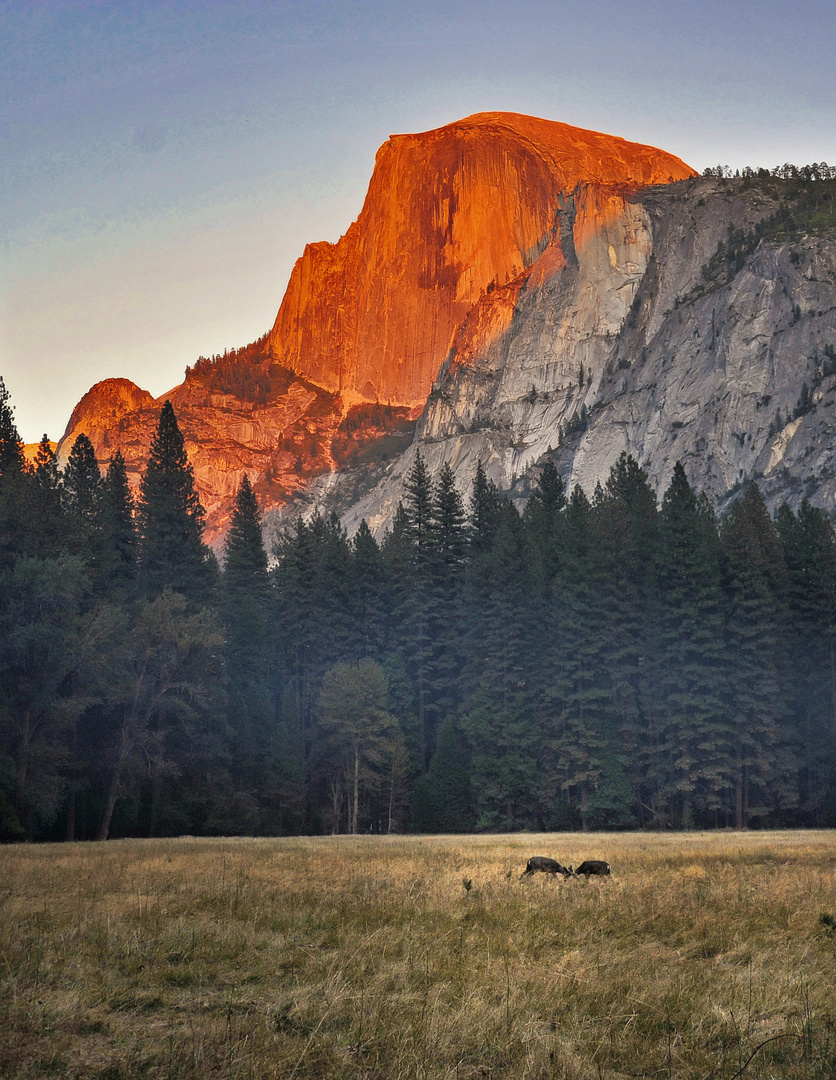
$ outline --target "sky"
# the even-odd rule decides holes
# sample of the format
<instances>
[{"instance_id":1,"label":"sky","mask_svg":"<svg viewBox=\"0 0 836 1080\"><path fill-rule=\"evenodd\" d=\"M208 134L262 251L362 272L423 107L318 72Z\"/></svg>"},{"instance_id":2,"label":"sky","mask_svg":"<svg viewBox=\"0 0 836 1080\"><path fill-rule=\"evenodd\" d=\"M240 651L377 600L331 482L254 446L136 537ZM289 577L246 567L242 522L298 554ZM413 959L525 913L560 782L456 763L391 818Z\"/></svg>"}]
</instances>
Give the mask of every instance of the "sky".
<instances>
[{"instance_id":1,"label":"sky","mask_svg":"<svg viewBox=\"0 0 836 1080\"><path fill-rule=\"evenodd\" d=\"M836 163L836 4L831 0L505 0L277 0L273 2L0 0L0 367L24 441L60 437L76 403L97 380L125 376L157 396L178 384L195 358L249 343L271 328L294 262L307 242L339 239L361 210L377 148L393 133L428 130L479 111L508 110L547 118L658 146L696 167Z\"/></svg>"}]
</instances>

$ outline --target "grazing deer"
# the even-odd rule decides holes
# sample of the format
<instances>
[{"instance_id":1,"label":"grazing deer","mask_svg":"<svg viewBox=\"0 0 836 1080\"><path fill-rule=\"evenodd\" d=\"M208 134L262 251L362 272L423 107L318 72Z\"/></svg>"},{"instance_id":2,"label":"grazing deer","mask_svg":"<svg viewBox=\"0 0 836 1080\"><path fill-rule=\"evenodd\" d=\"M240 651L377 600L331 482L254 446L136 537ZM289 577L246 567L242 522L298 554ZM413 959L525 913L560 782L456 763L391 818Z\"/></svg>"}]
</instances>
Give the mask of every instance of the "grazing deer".
<instances>
[{"instance_id":1,"label":"grazing deer","mask_svg":"<svg viewBox=\"0 0 836 1080\"><path fill-rule=\"evenodd\" d=\"M528 860L526 868L520 878L533 875L536 872L541 872L552 875L554 878L559 874L563 874L564 878L572 876L573 872L571 867L565 867L555 860L547 857L533 857Z\"/></svg>"},{"instance_id":2,"label":"grazing deer","mask_svg":"<svg viewBox=\"0 0 836 1080\"><path fill-rule=\"evenodd\" d=\"M574 872L575 876L585 875L588 881L590 876L607 876L611 875L611 868L608 862L601 860L585 860Z\"/></svg>"}]
</instances>

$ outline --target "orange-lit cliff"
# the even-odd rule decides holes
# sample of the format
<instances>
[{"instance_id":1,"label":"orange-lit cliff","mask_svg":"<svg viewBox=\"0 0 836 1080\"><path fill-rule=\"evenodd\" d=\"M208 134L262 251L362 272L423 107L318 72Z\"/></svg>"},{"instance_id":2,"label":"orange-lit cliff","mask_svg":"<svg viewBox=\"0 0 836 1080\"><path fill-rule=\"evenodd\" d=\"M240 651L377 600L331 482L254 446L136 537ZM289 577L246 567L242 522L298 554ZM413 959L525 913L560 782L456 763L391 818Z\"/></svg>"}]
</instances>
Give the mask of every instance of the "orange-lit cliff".
<instances>
[{"instance_id":1,"label":"orange-lit cliff","mask_svg":"<svg viewBox=\"0 0 836 1080\"><path fill-rule=\"evenodd\" d=\"M296 264L269 340L273 353L282 364L353 403L360 400L416 405L424 403L454 331L490 284L504 285L534 263L554 234L560 200L580 183L630 189L682 179L694 174L681 160L657 149L559 123L515 113L481 113L430 132L393 136L380 148L362 213L337 244L310 244Z\"/></svg>"},{"instance_id":2,"label":"orange-lit cliff","mask_svg":"<svg viewBox=\"0 0 836 1080\"><path fill-rule=\"evenodd\" d=\"M619 207L632 190L694 175L681 160L660 150L562 124L511 113L482 113L426 133L392 136L379 151L363 210L339 242L310 244L296 264L271 334L258 348L241 349L223 364L188 371L186 381L171 393L207 515L208 536L215 541L223 534L236 490L246 472L265 509L281 505L312 482L359 460L373 468L401 448L460 327L472 311L470 326L506 325L513 313L517 292L527 275L557 272L563 261L561 229L577 230L574 244L582 248L590 231L607 224L609 200ZM75 410L58 451L63 461L81 430L91 438L102 465L120 448L137 483L162 402L124 379L109 379L94 386ZM598 193L581 204L597 211L567 222L565 209L579 185ZM387 447L376 456L372 444Z\"/></svg>"}]
</instances>

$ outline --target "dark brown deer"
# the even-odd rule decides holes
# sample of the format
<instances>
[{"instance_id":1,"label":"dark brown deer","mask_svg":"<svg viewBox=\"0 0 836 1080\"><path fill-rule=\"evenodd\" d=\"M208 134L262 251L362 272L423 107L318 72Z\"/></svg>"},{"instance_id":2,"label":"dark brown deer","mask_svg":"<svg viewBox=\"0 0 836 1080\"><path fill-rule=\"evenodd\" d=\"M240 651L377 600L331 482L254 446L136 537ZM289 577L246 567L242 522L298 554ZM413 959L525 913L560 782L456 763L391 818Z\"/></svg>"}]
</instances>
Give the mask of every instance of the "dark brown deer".
<instances>
[{"instance_id":1,"label":"dark brown deer","mask_svg":"<svg viewBox=\"0 0 836 1080\"><path fill-rule=\"evenodd\" d=\"M588 881L590 876L607 876L611 875L611 868L608 862L601 860L587 860L580 864L574 872L575 876L585 875Z\"/></svg>"},{"instance_id":2,"label":"dark brown deer","mask_svg":"<svg viewBox=\"0 0 836 1080\"><path fill-rule=\"evenodd\" d=\"M520 878L533 875L536 872L541 872L549 874L555 877L560 873L566 878L573 875L573 871L571 867L565 867L555 860L547 857L533 857L528 860L526 868Z\"/></svg>"}]
</instances>

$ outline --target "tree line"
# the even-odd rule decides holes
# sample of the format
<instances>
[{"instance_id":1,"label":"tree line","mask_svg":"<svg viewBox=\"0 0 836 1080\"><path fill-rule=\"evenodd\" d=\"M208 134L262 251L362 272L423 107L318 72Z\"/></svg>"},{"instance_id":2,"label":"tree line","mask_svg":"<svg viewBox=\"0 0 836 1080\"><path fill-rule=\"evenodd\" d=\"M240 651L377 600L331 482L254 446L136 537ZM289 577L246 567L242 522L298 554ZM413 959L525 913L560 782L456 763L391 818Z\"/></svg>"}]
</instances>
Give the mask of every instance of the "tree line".
<instances>
[{"instance_id":1,"label":"tree line","mask_svg":"<svg viewBox=\"0 0 836 1080\"><path fill-rule=\"evenodd\" d=\"M87 436L79 435L62 471L44 439L32 466L26 464L6 391L0 381L0 835L4 839L101 839L116 835L236 834L267 835L320 832L799 826L836 825L836 536L828 515L806 503L770 517L754 482L720 521L678 464L660 503L638 463L624 454L593 493L566 490L554 464L546 461L522 513L477 466L470 492L459 493L449 465L434 480L418 452L392 525L379 544L364 521L351 539L335 515L300 519L281 536L268 567L256 499L246 478L240 485L220 565L202 540L203 516L173 408L166 402L135 499L118 453L102 474Z\"/></svg>"}]
</instances>

